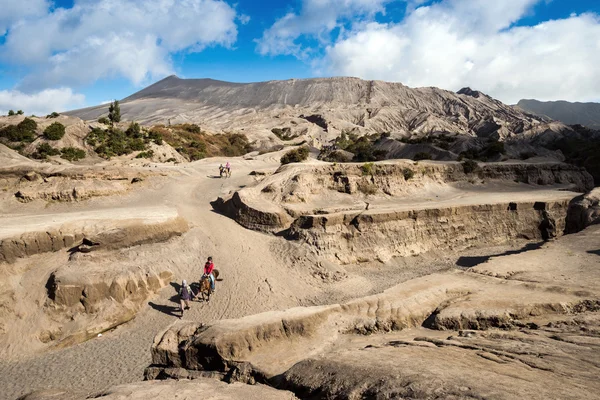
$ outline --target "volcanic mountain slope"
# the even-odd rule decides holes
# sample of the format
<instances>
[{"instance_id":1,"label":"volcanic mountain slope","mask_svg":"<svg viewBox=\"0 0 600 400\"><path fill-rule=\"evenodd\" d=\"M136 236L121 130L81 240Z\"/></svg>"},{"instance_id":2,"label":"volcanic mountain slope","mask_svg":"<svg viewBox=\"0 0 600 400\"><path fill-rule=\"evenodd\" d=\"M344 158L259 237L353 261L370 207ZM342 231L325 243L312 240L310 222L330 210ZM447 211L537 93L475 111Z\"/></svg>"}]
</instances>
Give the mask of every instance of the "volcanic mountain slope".
<instances>
[{"instance_id":1,"label":"volcanic mountain slope","mask_svg":"<svg viewBox=\"0 0 600 400\"><path fill-rule=\"evenodd\" d=\"M547 119L529 114L515 107L506 105L480 92L466 88L456 93L432 87L410 88L402 84L345 77L279 81L242 84L203 79L181 79L175 76L170 76L124 99L120 105L123 119L138 121L145 124L194 122L211 131L244 131L252 140L273 137L272 128L286 129L291 136L304 135L316 145L337 136L343 131L353 131L359 134L389 132L395 137L434 132L451 132L473 136L503 138L529 131L560 130L566 128L561 124L547 125ZM68 113L88 121L107 114L107 105L72 111Z\"/></svg>"},{"instance_id":2,"label":"volcanic mountain slope","mask_svg":"<svg viewBox=\"0 0 600 400\"><path fill-rule=\"evenodd\" d=\"M560 121L566 124L573 125L577 124L586 126L593 129L600 129L600 103L587 103L560 101L543 102L536 100L520 100L517 106L526 111L537 115L544 116Z\"/></svg>"}]
</instances>

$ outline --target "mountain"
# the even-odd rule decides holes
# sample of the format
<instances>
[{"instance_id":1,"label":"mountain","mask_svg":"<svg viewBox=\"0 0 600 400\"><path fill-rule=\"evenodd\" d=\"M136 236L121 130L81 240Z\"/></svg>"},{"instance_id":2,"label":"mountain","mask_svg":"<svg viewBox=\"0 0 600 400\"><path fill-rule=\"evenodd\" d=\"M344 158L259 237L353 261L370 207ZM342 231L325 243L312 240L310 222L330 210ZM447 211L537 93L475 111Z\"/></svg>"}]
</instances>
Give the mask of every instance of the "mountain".
<instances>
[{"instance_id":1,"label":"mountain","mask_svg":"<svg viewBox=\"0 0 600 400\"><path fill-rule=\"evenodd\" d=\"M402 84L345 77L260 82L256 83L234 83L205 79L182 79L175 76L170 76L122 100L121 111L124 120L135 120L146 125L159 124L196 123L209 132L240 132L259 142L276 140L273 129L284 130L291 137L303 136L316 145L338 136L342 131L360 134L390 132L393 137L427 134L433 132L447 132L479 137L505 138L527 132L559 131L565 127L494 99L480 92L466 88L456 93L432 87L410 88ZM65 113L92 121L108 113L108 105L103 105Z\"/></svg>"},{"instance_id":2,"label":"mountain","mask_svg":"<svg viewBox=\"0 0 600 400\"><path fill-rule=\"evenodd\" d=\"M600 129L600 103L573 103L565 101L542 102L535 100L519 100L517 106L526 111L541 116L546 116L552 119L560 121L568 125L574 125L579 124L594 129Z\"/></svg>"}]
</instances>

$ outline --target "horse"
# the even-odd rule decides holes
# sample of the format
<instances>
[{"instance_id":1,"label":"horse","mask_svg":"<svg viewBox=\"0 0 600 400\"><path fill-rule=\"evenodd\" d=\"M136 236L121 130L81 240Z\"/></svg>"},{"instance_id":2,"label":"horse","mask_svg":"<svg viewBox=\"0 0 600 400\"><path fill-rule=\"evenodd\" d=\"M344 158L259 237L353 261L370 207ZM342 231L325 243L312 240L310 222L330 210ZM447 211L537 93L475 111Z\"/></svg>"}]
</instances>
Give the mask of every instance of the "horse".
<instances>
[{"instance_id":1,"label":"horse","mask_svg":"<svg viewBox=\"0 0 600 400\"><path fill-rule=\"evenodd\" d=\"M202 294L202 299L208 302L210 301L210 296L212 292L210 285L210 279L207 277L203 275L200 280L199 283L199 288L198 295ZM213 270L213 274L215 281L216 281L219 275L219 271L216 269ZM206 296L206 300L205 300L205 296Z\"/></svg>"}]
</instances>

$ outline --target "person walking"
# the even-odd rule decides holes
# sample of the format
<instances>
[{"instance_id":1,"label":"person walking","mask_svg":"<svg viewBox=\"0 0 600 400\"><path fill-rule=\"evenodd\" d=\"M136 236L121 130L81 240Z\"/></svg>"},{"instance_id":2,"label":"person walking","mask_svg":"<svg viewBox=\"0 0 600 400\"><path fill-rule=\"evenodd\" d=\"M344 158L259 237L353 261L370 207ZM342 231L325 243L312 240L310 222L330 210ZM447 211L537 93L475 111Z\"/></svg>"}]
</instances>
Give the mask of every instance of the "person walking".
<instances>
[{"instance_id":1,"label":"person walking","mask_svg":"<svg viewBox=\"0 0 600 400\"><path fill-rule=\"evenodd\" d=\"M181 317L183 317L184 311L185 309L189 309L190 307L189 301L194 297L191 287L187 284L186 280L183 280L182 283L181 287L179 291L180 305L181 313Z\"/></svg>"}]
</instances>

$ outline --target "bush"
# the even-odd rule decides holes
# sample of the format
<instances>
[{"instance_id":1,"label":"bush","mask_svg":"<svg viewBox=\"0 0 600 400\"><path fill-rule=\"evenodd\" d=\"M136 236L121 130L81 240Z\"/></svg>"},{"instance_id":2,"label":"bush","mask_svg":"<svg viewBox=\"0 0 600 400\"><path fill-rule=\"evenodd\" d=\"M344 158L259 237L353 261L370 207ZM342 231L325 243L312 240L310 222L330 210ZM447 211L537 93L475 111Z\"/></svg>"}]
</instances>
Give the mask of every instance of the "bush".
<instances>
[{"instance_id":1,"label":"bush","mask_svg":"<svg viewBox=\"0 0 600 400\"><path fill-rule=\"evenodd\" d=\"M0 130L0 138L4 138L10 142L31 142L35 140L36 136L37 123L33 120L29 118L26 118L17 125L9 125L5 127Z\"/></svg>"},{"instance_id":2,"label":"bush","mask_svg":"<svg viewBox=\"0 0 600 400\"><path fill-rule=\"evenodd\" d=\"M44 130L44 136L49 140L53 140L53 141L62 139L65 133L65 126L58 122L55 122L50 125Z\"/></svg>"},{"instance_id":3,"label":"bush","mask_svg":"<svg viewBox=\"0 0 600 400\"><path fill-rule=\"evenodd\" d=\"M408 168L404 168L402 172L403 172L404 179L407 181L413 178L414 176L414 172L412 169Z\"/></svg>"},{"instance_id":4,"label":"bush","mask_svg":"<svg viewBox=\"0 0 600 400\"><path fill-rule=\"evenodd\" d=\"M102 117L98 119L98 123L100 123L106 125L110 125L110 120L106 117Z\"/></svg>"},{"instance_id":5,"label":"bush","mask_svg":"<svg viewBox=\"0 0 600 400\"><path fill-rule=\"evenodd\" d=\"M155 155L154 154L153 150L147 150L149 151L140 152L136 157L137 159L146 158L146 159L151 158Z\"/></svg>"},{"instance_id":6,"label":"bush","mask_svg":"<svg viewBox=\"0 0 600 400\"><path fill-rule=\"evenodd\" d=\"M162 145L163 143L163 137L161 132L157 129L152 128L148 134L148 139L153 141L158 145Z\"/></svg>"},{"instance_id":7,"label":"bush","mask_svg":"<svg viewBox=\"0 0 600 400\"><path fill-rule=\"evenodd\" d=\"M462 162L462 165L464 173L467 174L475 172L479 170L479 165L476 161L472 160L467 160Z\"/></svg>"},{"instance_id":8,"label":"bush","mask_svg":"<svg viewBox=\"0 0 600 400\"><path fill-rule=\"evenodd\" d=\"M370 163L366 163L361 166L361 170L363 175L373 175L373 167L374 165L371 161Z\"/></svg>"},{"instance_id":9,"label":"bush","mask_svg":"<svg viewBox=\"0 0 600 400\"><path fill-rule=\"evenodd\" d=\"M36 159L47 159L47 157L52 156L59 155L61 152L47 143L43 143L37 146L36 152L34 152L31 156Z\"/></svg>"},{"instance_id":10,"label":"bush","mask_svg":"<svg viewBox=\"0 0 600 400\"><path fill-rule=\"evenodd\" d=\"M291 128L287 127L283 127L285 128L274 128L270 131L273 133L281 140L284 141L289 141L297 138L299 136L297 135L292 134Z\"/></svg>"},{"instance_id":11,"label":"bush","mask_svg":"<svg viewBox=\"0 0 600 400\"><path fill-rule=\"evenodd\" d=\"M176 127L190 133L201 133L201 127L196 124L191 124L185 123L187 124L182 124L176 125Z\"/></svg>"},{"instance_id":12,"label":"bush","mask_svg":"<svg viewBox=\"0 0 600 400\"><path fill-rule=\"evenodd\" d=\"M18 110L16 114L18 115L22 115L25 113L21 110Z\"/></svg>"},{"instance_id":13,"label":"bush","mask_svg":"<svg viewBox=\"0 0 600 400\"><path fill-rule=\"evenodd\" d=\"M286 153L281 159L281 164L297 163L304 161L308 158L309 152L309 148L304 146L297 149L292 150Z\"/></svg>"},{"instance_id":14,"label":"bush","mask_svg":"<svg viewBox=\"0 0 600 400\"><path fill-rule=\"evenodd\" d=\"M66 147L62 149L61 150L61 158L65 159L69 161L76 161L82 159L86 157L86 154L84 150L72 147Z\"/></svg>"},{"instance_id":15,"label":"bush","mask_svg":"<svg viewBox=\"0 0 600 400\"><path fill-rule=\"evenodd\" d=\"M56 112L52 112L52 113L47 115L46 118L56 118L60 116L60 114Z\"/></svg>"},{"instance_id":16,"label":"bush","mask_svg":"<svg viewBox=\"0 0 600 400\"><path fill-rule=\"evenodd\" d=\"M372 195L377 193L378 189L378 187L374 184L370 182L366 182L362 181L357 183L357 189L361 192L366 195Z\"/></svg>"},{"instance_id":17,"label":"bush","mask_svg":"<svg viewBox=\"0 0 600 400\"><path fill-rule=\"evenodd\" d=\"M16 115L15 111L13 110L9 110L8 112L8 116L12 116Z\"/></svg>"},{"instance_id":18,"label":"bush","mask_svg":"<svg viewBox=\"0 0 600 400\"><path fill-rule=\"evenodd\" d=\"M139 124L135 122L132 122L129 126L125 132L127 136L134 138L141 138L142 136L141 128Z\"/></svg>"},{"instance_id":19,"label":"bush","mask_svg":"<svg viewBox=\"0 0 600 400\"><path fill-rule=\"evenodd\" d=\"M346 163L351 161L351 157L347 156L343 152L339 151L334 151L321 158L323 161L332 162Z\"/></svg>"},{"instance_id":20,"label":"bush","mask_svg":"<svg viewBox=\"0 0 600 400\"><path fill-rule=\"evenodd\" d=\"M432 159L432 155L430 153L426 152L419 152L414 155L413 160L417 161L424 160L430 160Z\"/></svg>"}]
</instances>

